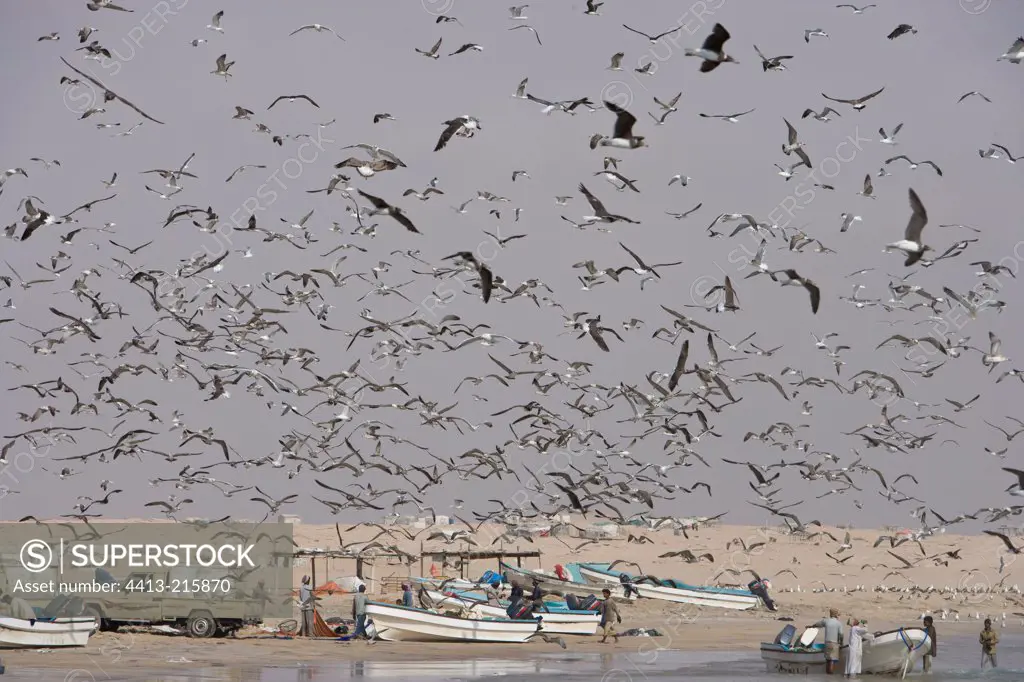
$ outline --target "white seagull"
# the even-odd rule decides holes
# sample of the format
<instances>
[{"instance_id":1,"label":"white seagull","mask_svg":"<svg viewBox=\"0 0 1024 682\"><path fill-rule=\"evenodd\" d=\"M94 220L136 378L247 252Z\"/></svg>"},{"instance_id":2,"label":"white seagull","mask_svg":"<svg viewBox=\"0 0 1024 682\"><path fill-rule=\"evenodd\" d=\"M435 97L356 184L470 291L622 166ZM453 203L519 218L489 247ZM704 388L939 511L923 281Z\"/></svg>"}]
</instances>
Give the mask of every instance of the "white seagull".
<instances>
[{"instance_id":1,"label":"white seagull","mask_svg":"<svg viewBox=\"0 0 1024 682\"><path fill-rule=\"evenodd\" d=\"M1008 48L1004 54L997 59L997 61L1004 60L1008 61L1013 64L1020 64L1024 59L1024 36L1017 38L1013 44Z\"/></svg>"},{"instance_id":2,"label":"white seagull","mask_svg":"<svg viewBox=\"0 0 1024 682\"><path fill-rule=\"evenodd\" d=\"M857 6L850 4L840 4L835 6L838 8L850 8L855 15L862 14L864 13L864 11L870 8L877 7L877 5L873 4L866 5L862 7L858 8Z\"/></svg>"},{"instance_id":3,"label":"white seagull","mask_svg":"<svg viewBox=\"0 0 1024 682\"><path fill-rule=\"evenodd\" d=\"M211 24L207 26L208 29L216 32L223 33L223 29L220 25L220 22L224 14L223 10L216 13L212 18Z\"/></svg>"},{"instance_id":4,"label":"white seagull","mask_svg":"<svg viewBox=\"0 0 1024 682\"><path fill-rule=\"evenodd\" d=\"M887 135L884 128L879 128L879 133L881 137L878 141L883 144L896 145L895 137L901 129L903 125L902 121L893 129L891 135Z\"/></svg>"},{"instance_id":5,"label":"white seagull","mask_svg":"<svg viewBox=\"0 0 1024 682\"><path fill-rule=\"evenodd\" d=\"M290 33L289 36L292 36L304 30L314 30L318 32L326 31L334 35L339 39L344 41L345 40L331 28L325 25L315 23L302 26Z\"/></svg>"},{"instance_id":6,"label":"white seagull","mask_svg":"<svg viewBox=\"0 0 1024 682\"><path fill-rule=\"evenodd\" d=\"M707 37L699 50L688 48L684 49L684 55L698 57L704 60L701 65L700 72L705 73L712 71L722 62L740 63L724 52L724 44L731 37L729 33L720 23L716 23L712 30L711 34Z\"/></svg>"},{"instance_id":7,"label":"white seagull","mask_svg":"<svg viewBox=\"0 0 1024 682\"><path fill-rule=\"evenodd\" d=\"M907 225L903 239L887 245L885 251L899 250L907 255L905 266L912 265L921 259L925 252L931 250L931 247L924 245L922 239L922 232L928 221L927 211L916 193L911 187L908 192L912 214Z\"/></svg>"},{"instance_id":8,"label":"white seagull","mask_svg":"<svg viewBox=\"0 0 1024 682\"><path fill-rule=\"evenodd\" d=\"M731 123L737 123L739 118L740 117L755 111L755 109L751 109L746 111L738 113L726 115L718 115L699 113L699 116L705 118L718 118Z\"/></svg>"},{"instance_id":9,"label":"white seagull","mask_svg":"<svg viewBox=\"0 0 1024 682\"><path fill-rule=\"evenodd\" d=\"M645 138L641 136L635 136L632 131L636 120L635 116L613 102L604 101L605 107L617 115L611 138L598 134L593 135L590 142L590 148L595 149L599 146L605 146L617 148L634 149L645 145Z\"/></svg>"}]
</instances>

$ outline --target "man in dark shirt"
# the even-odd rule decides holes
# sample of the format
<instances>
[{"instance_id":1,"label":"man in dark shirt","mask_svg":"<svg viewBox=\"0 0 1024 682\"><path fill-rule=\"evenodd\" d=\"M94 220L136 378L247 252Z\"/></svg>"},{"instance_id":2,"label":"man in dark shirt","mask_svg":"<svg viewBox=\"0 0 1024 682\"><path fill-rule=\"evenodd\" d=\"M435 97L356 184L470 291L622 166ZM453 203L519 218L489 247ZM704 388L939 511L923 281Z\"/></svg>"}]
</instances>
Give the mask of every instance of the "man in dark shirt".
<instances>
[{"instance_id":1,"label":"man in dark shirt","mask_svg":"<svg viewBox=\"0 0 1024 682\"><path fill-rule=\"evenodd\" d=\"M924 672L930 672L932 667L933 660L937 652L937 635L932 616L928 615L923 620L923 624L929 638L930 644L930 648L922 657Z\"/></svg>"}]
</instances>

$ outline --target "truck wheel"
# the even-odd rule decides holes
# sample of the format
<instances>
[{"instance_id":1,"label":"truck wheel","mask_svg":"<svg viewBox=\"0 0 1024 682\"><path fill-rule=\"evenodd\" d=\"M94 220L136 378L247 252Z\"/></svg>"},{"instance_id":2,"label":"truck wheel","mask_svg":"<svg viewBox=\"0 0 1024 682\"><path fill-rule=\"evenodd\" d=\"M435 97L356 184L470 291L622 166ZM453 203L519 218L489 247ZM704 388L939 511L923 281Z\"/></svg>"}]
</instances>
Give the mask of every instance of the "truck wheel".
<instances>
[{"instance_id":1,"label":"truck wheel","mask_svg":"<svg viewBox=\"0 0 1024 682\"><path fill-rule=\"evenodd\" d=\"M94 605L88 605L83 609L82 614L83 617L95 618L97 621L99 631L105 632L112 629L109 621L103 618L101 609Z\"/></svg>"},{"instance_id":2,"label":"truck wheel","mask_svg":"<svg viewBox=\"0 0 1024 682\"><path fill-rule=\"evenodd\" d=\"M190 637L197 638L208 638L215 635L218 628L215 620L212 615L206 612L199 612L189 616L187 623L187 631Z\"/></svg>"}]
</instances>

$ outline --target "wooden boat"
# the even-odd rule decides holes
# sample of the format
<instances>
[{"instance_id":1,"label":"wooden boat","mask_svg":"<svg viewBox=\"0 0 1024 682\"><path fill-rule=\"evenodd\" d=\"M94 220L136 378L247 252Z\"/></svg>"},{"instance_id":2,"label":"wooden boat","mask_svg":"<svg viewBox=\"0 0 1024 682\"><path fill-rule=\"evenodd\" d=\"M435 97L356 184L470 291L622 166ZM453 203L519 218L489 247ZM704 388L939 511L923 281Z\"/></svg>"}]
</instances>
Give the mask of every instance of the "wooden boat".
<instances>
[{"instance_id":1,"label":"wooden boat","mask_svg":"<svg viewBox=\"0 0 1024 682\"><path fill-rule=\"evenodd\" d=\"M540 618L540 631L551 634L596 635L601 616L594 610L569 610L564 603L560 605L556 603L545 606L548 610L534 613ZM474 598L466 593L444 593L427 589L427 595L433 603L442 609L452 608L457 609L464 609L473 617L507 618L508 601L498 605Z\"/></svg>"},{"instance_id":2,"label":"wooden boat","mask_svg":"<svg viewBox=\"0 0 1024 682\"><path fill-rule=\"evenodd\" d=\"M377 637L386 641L470 641L500 643L522 643L536 635L540 627L540 622L533 620L515 620L507 618L463 618L436 613L427 610L369 601L367 605L367 617L372 620Z\"/></svg>"},{"instance_id":3,"label":"wooden boat","mask_svg":"<svg viewBox=\"0 0 1024 682\"><path fill-rule=\"evenodd\" d=\"M52 648L65 647L85 647L90 636L98 627L96 619L88 617L60 618L49 620L29 620L7 617L0 617L0 649Z\"/></svg>"},{"instance_id":4,"label":"wooden boat","mask_svg":"<svg viewBox=\"0 0 1024 682\"><path fill-rule=\"evenodd\" d=\"M912 627L879 633L873 640L864 642L862 657L862 674L891 674L901 672L906 665L909 670L930 646L928 634L921 628ZM812 641L817 634L816 629L806 631L811 637L802 637L798 640L793 639L796 632L795 626L787 625L772 643L761 643L761 656L768 672L815 675L824 673L825 666L824 653L824 643ZM845 669L849 646L844 644L840 649L839 674Z\"/></svg>"},{"instance_id":5,"label":"wooden boat","mask_svg":"<svg viewBox=\"0 0 1024 682\"><path fill-rule=\"evenodd\" d=\"M649 598L708 607L738 610L746 610L756 607L761 601L759 597L748 590L716 587L694 586L674 580L661 580L659 584L639 579L625 572L609 568L609 564L578 564L579 572L587 581L599 586L620 586L620 576L624 574L630 577L632 585L642 598Z\"/></svg>"},{"instance_id":6,"label":"wooden boat","mask_svg":"<svg viewBox=\"0 0 1024 682\"><path fill-rule=\"evenodd\" d=\"M595 590L593 584L588 582L563 580L554 575L525 569L509 565L502 562L499 567L501 571L508 574L512 578L520 578L528 584L534 579L538 580L542 589L546 591L559 593L563 595L572 595L583 597L594 595L600 597L600 590ZM627 597L624 589L616 579L615 584L608 584L613 599L617 601L636 601L637 595L632 593ZM570 564L570 575L573 572Z\"/></svg>"}]
</instances>

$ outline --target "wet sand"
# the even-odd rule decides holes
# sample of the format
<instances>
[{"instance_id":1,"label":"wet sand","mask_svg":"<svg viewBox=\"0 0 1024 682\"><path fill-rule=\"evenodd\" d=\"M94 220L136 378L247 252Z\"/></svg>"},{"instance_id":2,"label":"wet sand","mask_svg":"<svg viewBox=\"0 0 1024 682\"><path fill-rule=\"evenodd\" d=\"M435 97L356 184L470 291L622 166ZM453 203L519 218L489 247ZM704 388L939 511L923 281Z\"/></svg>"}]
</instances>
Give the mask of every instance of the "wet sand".
<instances>
[{"instance_id":1,"label":"wet sand","mask_svg":"<svg viewBox=\"0 0 1024 682\"><path fill-rule=\"evenodd\" d=\"M350 661L439 661L459 659L530 658L561 653L559 646L538 640L520 644L379 642L352 641L346 642L330 639L280 638L264 635L242 635L236 638L196 640L185 637L135 633L97 633L85 649L0 652L9 673L28 668L92 671L98 680L99 674L135 676L145 671L180 671L182 667L220 667L232 669L268 666L322 665ZM623 637L617 642L599 643L599 637L565 637L568 653L630 654L642 657L660 649L715 652L756 651L761 641L771 640L786 623L766 617L726 618L707 618L685 624L673 621L667 613L664 622L650 621L645 626L658 628L665 635L660 637ZM938 631L945 637L974 635L981 625L972 622L937 622ZM868 616L871 629L887 629L912 622L894 622ZM797 617L794 623L800 628L821 616L816 611ZM625 615L623 627L637 625ZM1018 619L1006 629L1021 630ZM83 673L76 679L89 679Z\"/></svg>"}]
</instances>

